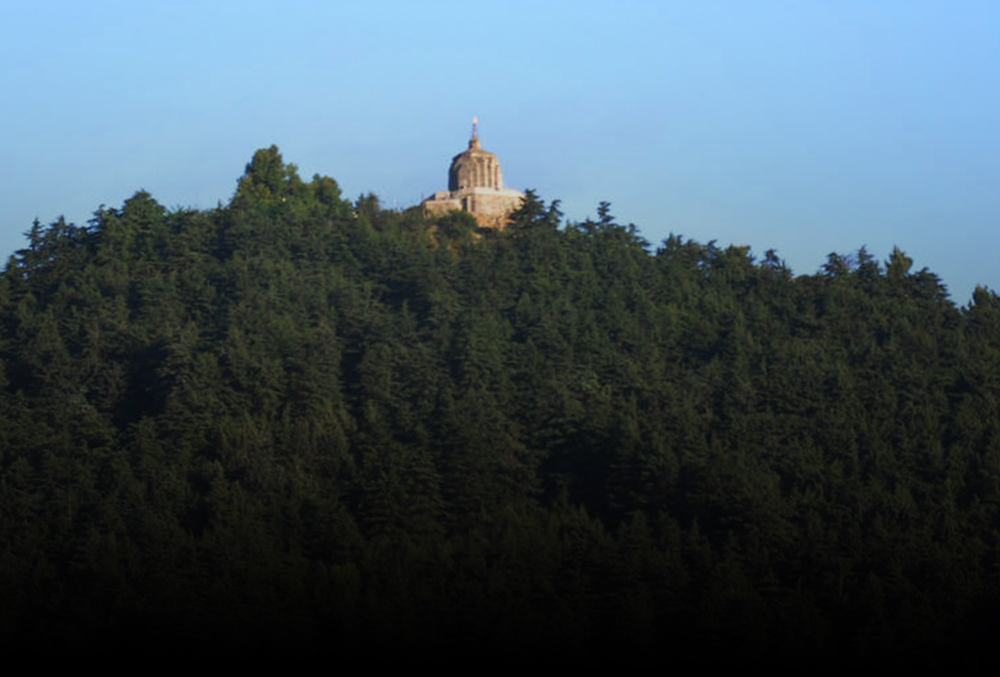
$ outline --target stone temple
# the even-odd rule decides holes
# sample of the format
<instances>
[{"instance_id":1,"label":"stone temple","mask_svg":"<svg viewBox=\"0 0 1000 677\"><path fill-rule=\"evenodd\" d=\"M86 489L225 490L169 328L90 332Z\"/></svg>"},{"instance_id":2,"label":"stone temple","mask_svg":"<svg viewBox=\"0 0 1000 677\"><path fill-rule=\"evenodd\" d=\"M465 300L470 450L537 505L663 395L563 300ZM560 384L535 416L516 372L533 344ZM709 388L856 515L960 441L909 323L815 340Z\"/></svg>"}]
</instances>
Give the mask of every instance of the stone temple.
<instances>
[{"instance_id":1,"label":"stone temple","mask_svg":"<svg viewBox=\"0 0 1000 677\"><path fill-rule=\"evenodd\" d=\"M422 203L425 213L430 216L442 215L454 210L467 212L475 217L481 228L503 228L510 213L520 206L525 195L518 190L504 188L500 166L496 155L481 148L477 132L477 120L474 119L471 139L467 150L453 157L449 171L448 191L438 191Z\"/></svg>"}]
</instances>

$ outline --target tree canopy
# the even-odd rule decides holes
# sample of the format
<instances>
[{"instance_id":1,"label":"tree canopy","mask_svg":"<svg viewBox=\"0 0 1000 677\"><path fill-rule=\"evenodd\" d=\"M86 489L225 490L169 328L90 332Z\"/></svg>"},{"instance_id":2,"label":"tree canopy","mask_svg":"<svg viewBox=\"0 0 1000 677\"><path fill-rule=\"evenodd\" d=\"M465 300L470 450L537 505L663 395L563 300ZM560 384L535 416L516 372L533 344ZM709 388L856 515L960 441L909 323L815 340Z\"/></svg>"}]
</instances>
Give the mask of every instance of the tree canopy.
<instances>
[{"instance_id":1,"label":"tree canopy","mask_svg":"<svg viewBox=\"0 0 1000 677\"><path fill-rule=\"evenodd\" d=\"M318 651L332 641L421 657L459 645L513 657L560 651L582 659L663 652L725 660L923 661L947 655L955 665L976 665L1000 604L1000 297L982 286L964 308L951 302L941 281L896 248L883 264L865 251L832 255L817 274L795 276L776 254L671 236L654 247L600 203L595 218L572 224L531 190L505 230L479 232L469 215L386 210L372 194L348 202L328 176L303 182L274 146L255 152L228 205L209 210L168 210L142 190L118 208L100 207L86 226L34 223L0 277L0 634L11 648L182 645Z\"/></svg>"}]
</instances>

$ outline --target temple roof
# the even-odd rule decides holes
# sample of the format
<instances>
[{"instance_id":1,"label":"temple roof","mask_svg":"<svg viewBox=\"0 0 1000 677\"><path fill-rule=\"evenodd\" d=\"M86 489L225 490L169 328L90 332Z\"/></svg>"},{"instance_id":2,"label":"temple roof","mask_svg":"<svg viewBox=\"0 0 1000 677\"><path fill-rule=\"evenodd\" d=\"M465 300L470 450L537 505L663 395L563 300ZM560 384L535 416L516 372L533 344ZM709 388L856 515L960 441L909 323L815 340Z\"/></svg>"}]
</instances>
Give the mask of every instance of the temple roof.
<instances>
[{"instance_id":1,"label":"temple roof","mask_svg":"<svg viewBox=\"0 0 1000 677\"><path fill-rule=\"evenodd\" d=\"M477 131L478 121L474 118L473 127L468 149L453 158L449 171L449 190L453 191L472 188L489 188L499 190L503 188L502 172L496 155L481 148L480 142Z\"/></svg>"}]
</instances>

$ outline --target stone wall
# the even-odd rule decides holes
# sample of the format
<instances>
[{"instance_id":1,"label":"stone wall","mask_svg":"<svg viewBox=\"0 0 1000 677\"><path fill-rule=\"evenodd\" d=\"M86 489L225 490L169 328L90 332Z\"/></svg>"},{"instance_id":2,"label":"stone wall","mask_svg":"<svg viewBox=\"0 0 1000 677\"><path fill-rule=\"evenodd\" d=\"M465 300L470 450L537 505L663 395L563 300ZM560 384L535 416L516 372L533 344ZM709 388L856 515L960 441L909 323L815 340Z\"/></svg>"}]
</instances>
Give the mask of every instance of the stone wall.
<instances>
[{"instance_id":1,"label":"stone wall","mask_svg":"<svg viewBox=\"0 0 1000 677\"><path fill-rule=\"evenodd\" d=\"M503 228L510 213L519 207L524 197L520 191L505 189L474 188L455 191L441 191L423 202L425 213L430 216L442 215L454 210L468 212L474 216L481 227L488 228Z\"/></svg>"}]
</instances>

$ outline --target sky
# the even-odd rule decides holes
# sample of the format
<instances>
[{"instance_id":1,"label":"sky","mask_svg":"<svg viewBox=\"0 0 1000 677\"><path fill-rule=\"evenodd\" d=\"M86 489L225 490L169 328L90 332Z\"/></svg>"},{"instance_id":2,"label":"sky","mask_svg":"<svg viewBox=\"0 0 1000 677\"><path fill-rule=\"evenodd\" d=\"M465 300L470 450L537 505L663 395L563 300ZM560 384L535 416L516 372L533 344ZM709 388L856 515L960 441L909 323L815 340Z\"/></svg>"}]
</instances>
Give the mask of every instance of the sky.
<instances>
[{"instance_id":1,"label":"sky","mask_svg":"<svg viewBox=\"0 0 1000 677\"><path fill-rule=\"evenodd\" d=\"M227 203L255 150L275 144L306 181L316 174L335 178L349 200L373 191L388 207L405 208L446 187L449 160L467 146L473 116L478 116L482 148L498 154L507 188L534 189L544 201L559 200L567 221L582 221L605 200L620 223L634 223L653 247L673 233L702 242L748 245L757 257L774 248L796 274L815 274L831 252L850 254L862 247L883 262L895 246L942 279L956 305L966 305L976 284L1000 289L1000 1L770 0L402 2L139 0L0 0L0 261L22 247L35 217L46 225L61 216L83 226L100 205L117 208L140 188L168 208L208 208Z\"/></svg>"}]
</instances>

